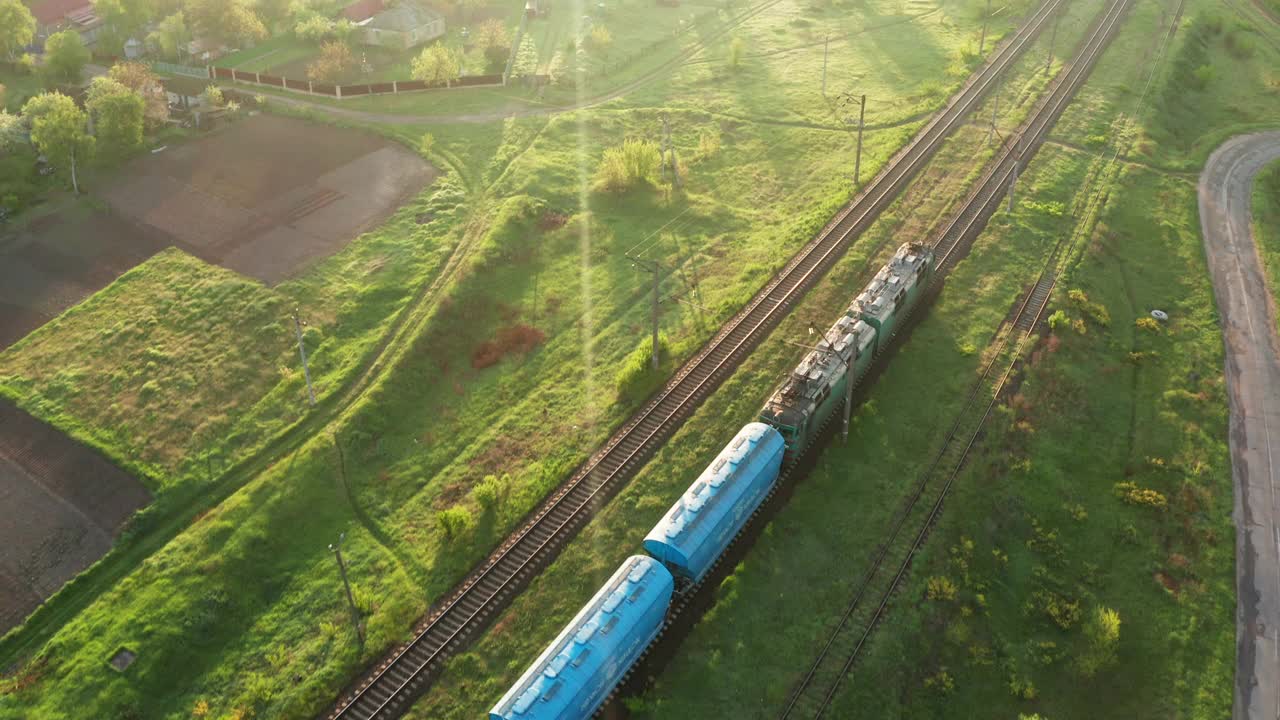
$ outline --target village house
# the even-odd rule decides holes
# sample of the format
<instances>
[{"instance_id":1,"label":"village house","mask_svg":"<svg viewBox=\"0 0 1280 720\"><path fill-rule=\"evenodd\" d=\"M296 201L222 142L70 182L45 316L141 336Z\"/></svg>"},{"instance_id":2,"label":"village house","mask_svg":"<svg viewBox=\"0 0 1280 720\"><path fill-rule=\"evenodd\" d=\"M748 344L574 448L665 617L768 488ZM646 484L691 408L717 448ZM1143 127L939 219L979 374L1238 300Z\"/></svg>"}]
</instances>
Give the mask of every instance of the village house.
<instances>
[{"instance_id":1,"label":"village house","mask_svg":"<svg viewBox=\"0 0 1280 720\"><path fill-rule=\"evenodd\" d=\"M348 19L357 26L355 38L365 44L400 50L408 49L443 36L446 29L444 17L438 12L422 4L408 0L389 6L382 0L360 0L342 9L341 17Z\"/></svg>"},{"instance_id":2,"label":"village house","mask_svg":"<svg viewBox=\"0 0 1280 720\"><path fill-rule=\"evenodd\" d=\"M40 0L29 7L37 22L37 40L41 43L51 35L66 29L73 29L79 32L85 45L91 47L95 44L105 24L103 20L97 17L92 4L89 0Z\"/></svg>"}]
</instances>

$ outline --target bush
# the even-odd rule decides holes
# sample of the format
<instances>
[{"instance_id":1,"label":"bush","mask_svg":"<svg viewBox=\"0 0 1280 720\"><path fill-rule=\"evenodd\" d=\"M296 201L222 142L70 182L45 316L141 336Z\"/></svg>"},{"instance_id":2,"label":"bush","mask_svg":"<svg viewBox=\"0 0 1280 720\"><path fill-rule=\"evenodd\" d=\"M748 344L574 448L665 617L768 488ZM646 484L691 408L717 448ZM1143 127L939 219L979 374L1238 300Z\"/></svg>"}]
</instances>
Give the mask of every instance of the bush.
<instances>
[{"instance_id":1,"label":"bush","mask_svg":"<svg viewBox=\"0 0 1280 720\"><path fill-rule=\"evenodd\" d=\"M1150 507L1158 510L1162 510L1167 507L1167 498L1161 493L1152 489L1139 487L1135 483L1127 481L1119 483L1115 487L1116 495L1129 505Z\"/></svg>"},{"instance_id":2,"label":"bush","mask_svg":"<svg viewBox=\"0 0 1280 720\"><path fill-rule=\"evenodd\" d=\"M1086 678L1093 677L1099 670L1116 663L1121 621L1117 611L1104 607L1098 607L1084 627L1084 634L1088 644L1076 663L1080 672Z\"/></svg>"},{"instance_id":3,"label":"bush","mask_svg":"<svg viewBox=\"0 0 1280 720\"><path fill-rule=\"evenodd\" d=\"M1135 320L1135 327L1142 330L1159 333L1161 328L1159 322L1152 317L1144 316Z\"/></svg>"},{"instance_id":4,"label":"bush","mask_svg":"<svg viewBox=\"0 0 1280 720\"><path fill-rule=\"evenodd\" d=\"M465 507L456 505L447 509L439 511L436 516L437 523L448 539L453 539L472 526L473 522L471 512Z\"/></svg>"},{"instance_id":5,"label":"bush","mask_svg":"<svg viewBox=\"0 0 1280 720\"><path fill-rule=\"evenodd\" d=\"M945 577L941 576L929 577L927 581L926 595L929 600L938 601L951 601L955 599L957 594L957 587L952 581Z\"/></svg>"},{"instance_id":6,"label":"bush","mask_svg":"<svg viewBox=\"0 0 1280 720\"><path fill-rule=\"evenodd\" d=\"M620 193L627 191L638 185L654 185L661 162L661 154L656 144L652 141L633 139L627 139L621 146L605 149L596 176L596 181L598 188L607 192Z\"/></svg>"},{"instance_id":7,"label":"bush","mask_svg":"<svg viewBox=\"0 0 1280 720\"><path fill-rule=\"evenodd\" d=\"M666 376L664 368L668 363L670 352L666 334L659 334L659 367L657 371L652 370L652 339L646 336L625 360L615 379L615 386L618 397L624 401L638 402L649 396L659 386Z\"/></svg>"},{"instance_id":8,"label":"bush","mask_svg":"<svg viewBox=\"0 0 1280 720\"><path fill-rule=\"evenodd\" d=\"M488 475L472 489L472 495L480 506L486 510L490 510L498 506L505 495L506 488L509 484L509 476L503 475L501 479L494 475Z\"/></svg>"}]
</instances>

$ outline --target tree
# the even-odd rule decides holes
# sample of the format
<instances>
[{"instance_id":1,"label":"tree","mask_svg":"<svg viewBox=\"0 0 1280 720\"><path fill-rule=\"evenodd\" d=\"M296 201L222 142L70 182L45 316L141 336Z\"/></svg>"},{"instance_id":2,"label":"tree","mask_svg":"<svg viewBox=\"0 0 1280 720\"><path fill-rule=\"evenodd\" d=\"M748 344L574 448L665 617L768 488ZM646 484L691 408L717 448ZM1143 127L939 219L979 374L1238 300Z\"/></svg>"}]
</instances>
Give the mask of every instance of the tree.
<instances>
[{"instance_id":1,"label":"tree","mask_svg":"<svg viewBox=\"0 0 1280 720\"><path fill-rule=\"evenodd\" d=\"M8 112L0 107L0 156L13 151L25 144L25 129L22 117Z\"/></svg>"},{"instance_id":2,"label":"tree","mask_svg":"<svg viewBox=\"0 0 1280 720\"><path fill-rule=\"evenodd\" d=\"M111 78L138 94L145 103L144 117L148 125L155 127L167 120L169 113L167 95L159 79L146 65L136 62L119 62L108 71Z\"/></svg>"},{"instance_id":3,"label":"tree","mask_svg":"<svg viewBox=\"0 0 1280 720\"><path fill-rule=\"evenodd\" d=\"M432 84L444 83L449 84L459 76L461 67L460 59L453 51L439 44L424 49L412 62L412 78Z\"/></svg>"},{"instance_id":4,"label":"tree","mask_svg":"<svg viewBox=\"0 0 1280 720\"><path fill-rule=\"evenodd\" d=\"M111 157L122 157L137 149L142 142L145 103L142 97L126 86L109 77L95 77L89 87L86 103L94 120L97 143L103 155Z\"/></svg>"},{"instance_id":5,"label":"tree","mask_svg":"<svg viewBox=\"0 0 1280 720\"><path fill-rule=\"evenodd\" d=\"M210 83L202 93L200 97L202 104L214 107L219 107L225 104L224 96L220 88L216 85Z\"/></svg>"},{"instance_id":6,"label":"tree","mask_svg":"<svg viewBox=\"0 0 1280 720\"><path fill-rule=\"evenodd\" d=\"M729 66L736 69L739 65L745 48L745 44L741 37L735 36L731 41L729 51Z\"/></svg>"},{"instance_id":7,"label":"tree","mask_svg":"<svg viewBox=\"0 0 1280 720\"><path fill-rule=\"evenodd\" d=\"M485 21L478 27L476 37L479 44L483 51L488 69L492 72L500 71L504 68L510 51L511 37L505 24L495 17Z\"/></svg>"},{"instance_id":8,"label":"tree","mask_svg":"<svg viewBox=\"0 0 1280 720\"><path fill-rule=\"evenodd\" d=\"M345 43L331 41L323 44L318 58L307 66L307 75L310 80L327 83L337 83L351 64L353 57L350 49Z\"/></svg>"},{"instance_id":9,"label":"tree","mask_svg":"<svg viewBox=\"0 0 1280 720\"><path fill-rule=\"evenodd\" d=\"M79 193L76 172L78 164L91 158L95 144L94 139L86 133L86 116L67 95L55 92L46 92L29 99L23 109L23 113L31 123L31 138L33 143L55 168L61 171L68 171L75 192Z\"/></svg>"},{"instance_id":10,"label":"tree","mask_svg":"<svg viewBox=\"0 0 1280 720\"><path fill-rule=\"evenodd\" d=\"M35 35L36 27L36 20L27 7L19 0L0 0L0 50L7 59L14 59L22 48L30 44Z\"/></svg>"},{"instance_id":11,"label":"tree","mask_svg":"<svg viewBox=\"0 0 1280 720\"><path fill-rule=\"evenodd\" d=\"M181 10L161 20L146 39L148 45L170 60L181 60L186 47L192 38L191 34L187 26L185 16Z\"/></svg>"},{"instance_id":12,"label":"tree","mask_svg":"<svg viewBox=\"0 0 1280 720\"><path fill-rule=\"evenodd\" d=\"M1081 673L1086 678L1094 676L1098 671L1116 662L1120 632L1121 620L1118 612L1109 608L1099 606L1083 628L1087 644L1086 648L1078 660L1078 666Z\"/></svg>"},{"instance_id":13,"label":"tree","mask_svg":"<svg viewBox=\"0 0 1280 720\"><path fill-rule=\"evenodd\" d=\"M297 39L314 42L318 42L331 36L334 28L334 21L317 13L312 13L299 20L294 26L294 33Z\"/></svg>"},{"instance_id":14,"label":"tree","mask_svg":"<svg viewBox=\"0 0 1280 720\"><path fill-rule=\"evenodd\" d=\"M599 52L607 58L609 50L613 43L612 33L603 25L597 25L592 29L588 38L588 45L594 50Z\"/></svg>"},{"instance_id":15,"label":"tree","mask_svg":"<svg viewBox=\"0 0 1280 720\"><path fill-rule=\"evenodd\" d=\"M80 81L83 69L90 59L90 54L78 32L71 30L64 30L50 36L46 41L44 71L48 79L52 82L74 83Z\"/></svg>"},{"instance_id":16,"label":"tree","mask_svg":"<svg viewBox=\"0 0 1280 720\"><path fill-rule=\"evenodd\" d=\"M93 0L94 13L104 21L105 32L99 36L99 43L113 52L120 52L125 41L131 36L144 28L151 18L151 6L143 0Z\"/></svg>"},{"instance_id":17,"label":"tree","mask_svg":"<svg viewBox=\"0 0 1280 720\"><path fill-rule=\"evenodd\" d=\"M226 42L240 42L264 39L268 33L262 22L244 0L187 0L185 8L187 18L200 36L213 38Z\"/></svg>"}]
</instances>

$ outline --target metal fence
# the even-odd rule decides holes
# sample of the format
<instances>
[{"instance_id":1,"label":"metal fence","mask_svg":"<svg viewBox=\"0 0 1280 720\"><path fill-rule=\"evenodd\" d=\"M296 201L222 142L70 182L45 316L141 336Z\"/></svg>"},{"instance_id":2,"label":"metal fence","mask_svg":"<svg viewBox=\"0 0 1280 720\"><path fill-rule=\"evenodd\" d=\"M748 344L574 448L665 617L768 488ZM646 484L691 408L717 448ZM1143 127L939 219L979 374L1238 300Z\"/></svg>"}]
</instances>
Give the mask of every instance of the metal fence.
<instances>
[{"instance_id":1,"label":"metal fence","mask_svg":"<svg viewBox=\"0 0 1280 720\"><path fill-rule=\"evenodd\" d=\"M207 67L195 67L157 61L148 63L155 71L169 74L186 76L198 78L209 78L210 74Z\"/></svg>"}]
</instances>

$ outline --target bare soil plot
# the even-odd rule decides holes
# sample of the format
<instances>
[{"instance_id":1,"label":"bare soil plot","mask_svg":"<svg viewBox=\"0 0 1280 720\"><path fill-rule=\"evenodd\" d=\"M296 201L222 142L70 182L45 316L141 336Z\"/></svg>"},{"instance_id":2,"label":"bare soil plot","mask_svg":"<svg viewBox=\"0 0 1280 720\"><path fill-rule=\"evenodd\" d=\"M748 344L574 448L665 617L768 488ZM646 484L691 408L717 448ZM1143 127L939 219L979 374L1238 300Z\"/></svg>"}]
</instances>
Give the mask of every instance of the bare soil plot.
<instances>
[{"instance_id":1,"label":"bare soil plot","mask_svg":"<svg viewBox=\"0 0 1280 720\"><path fill-rule=\"evenodd\" d=\"M83 199L0 237L0 351L165 247L175 245L203 259L273 284L293 274L310 261L333 253L362 232L381 222L398 206L433 180L437 172L413 152L375 135L272 116L255 116L230 125L212 135L138 158L90 191L108 201L108 208Z\"/></svg>"},{"instance_id":2,"label":"bare soil plot","mask_svg":"<svg viewBox=\"0 0 1280 720\"><path fill-rule=\"evenodd\" d=\"M96 453L5 401L0 401L0 505L4 510L0 514L0 634L18 624L48 596L107 551L124 520L151 498L145 488L135 479Z\"/></svg>"},{"instance_id":3,"label":"bare soil plot","mask_svg":"<svg viewBox=\"0 0 1280 720\"><path fill-rule=\"evenodd\" d=\"M114 210L140 226L169 235L175 244L204 259L273 284L295 272L308 261L331 254L361 232L377 224L408 197L420 191L436 174L417 154L377 136L273 116L255 116L211 136L135 160L120 173L121 179L102 192Z\"/></svg>"}]
</instances>

